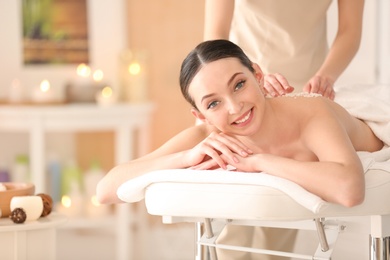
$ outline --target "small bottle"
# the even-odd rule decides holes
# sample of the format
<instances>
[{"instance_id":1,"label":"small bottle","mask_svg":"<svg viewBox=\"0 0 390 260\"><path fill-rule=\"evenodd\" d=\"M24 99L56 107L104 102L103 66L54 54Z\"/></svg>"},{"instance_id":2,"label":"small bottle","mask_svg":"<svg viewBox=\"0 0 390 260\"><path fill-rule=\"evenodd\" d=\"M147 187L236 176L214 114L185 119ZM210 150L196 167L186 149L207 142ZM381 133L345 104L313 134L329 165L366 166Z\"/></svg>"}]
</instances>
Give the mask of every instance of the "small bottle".
<instances>
[{"instance_id":1,"label":"small bottle","mask_svg":"<svg viewBox=\"0 0 390 260\"><path fill-rule=\"evenodd\" d=\"M93 197L96 193L96 187L99 181L103 178L104 174L103 170L101 169L100 164L97 160L93 160L95 161L92 161L88 170L84 173L84 177L85 191L88 198Z\"/></svg>"},{"instance_id":2,"label":"small bottle","mask_svg":"<svg viewBox=\"0 0 390 260\"><path fill-rule=\"evenodd\" d=\"M0 162L0 182L10 182L10 176L6 166L4 162Z\"/></svg>"},{"instance_id":3,"label":"small bottle","mask_svg":"<svg viewBox=\"0 0 390 260\"><path fill-rule=\"evenodd\" d=\"M29 160L27 155L23 154L20 154L16 156L14 164L12 167L11 172L11 180L14 182L28 182L30 181L29 170Z\"/></svg>"},{"instance_id":4,"label":"small bottle","mask_svg":"<svg viewBox=\"0 0 390 260\"><path fill-rule=\"evenodd\" d=\"M78 192L83 192L83 187L82 180L81 171L77 164L74 162L76 161L70 160L64 167L62 171L61 182L62 185L61 190L62 195L68 195L72 189L74 193L77 189Z\"/></svg>"},{"instance_id":5,"label":"small bottle","mask_svg":"<svg viewBox=\"0 0 390 260\"><path fill-rule=\"evenodd\" d=\"M64 167L62 171L61 182L61 204L65 206L66 210L62 212L69 216L80 216L84 214L84 196L83 192L81 170L75 162L76 161L70 160ZM68 203L64 202L68 201Z\"/></svg>"},{"instance_id":6,"label":"small bottle","mask_svg":"<svg viewBox=\"0 0 390 260\"><path fill-rule=\"evenodd\" d=\"M87 213L89 217L96 217L103 216L107 215L109 211L109 207L106 205L102 205L98 203L96 195L96 187L99 181L103 178L105 173L100 166L100 164L97 160L93 160L88 170L84 174L85 194L87 199L86 204L87 202Z\"/></svg>"},{"instance_id":7,"label":"small bottle","mask_svg":"<svg viewBox=\"0 0 390 260\"><path fill-rule=\"evenodd\" d=\"M50 192L49 192L52 198L55 203L60 201L61 199L61 170L62 170L60 161L59 160L56 155L52 154L49 155L49 156L47 168L48 174L48 178L49 185L48 185Z\"/></svg>"}]
</instances>

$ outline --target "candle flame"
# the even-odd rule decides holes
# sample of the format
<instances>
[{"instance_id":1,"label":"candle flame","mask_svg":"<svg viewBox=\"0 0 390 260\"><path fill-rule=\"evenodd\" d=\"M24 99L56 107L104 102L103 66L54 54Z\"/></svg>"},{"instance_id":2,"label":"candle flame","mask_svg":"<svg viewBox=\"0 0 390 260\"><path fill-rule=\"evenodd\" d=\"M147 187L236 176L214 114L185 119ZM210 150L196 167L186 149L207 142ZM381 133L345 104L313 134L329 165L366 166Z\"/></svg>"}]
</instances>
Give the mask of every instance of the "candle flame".
<instances>
[{"instance_id":1,"label":"candle flame","mask_svg":"<svg viewBox=\"0 0 390 260\"><path fill-rule=\"evenodd\" d=\"M81 76L82 77L89 77L89 76L91 72L91 70L89 66L83 63L81 64L79 64L77 68L77 75Z\"/></svg>"},{"instance_id":2,"label":"candle flame","mask_svg":"<svg viewBox=\"0 0 390 260\"><path fill-rule=\"evenodd\" d=\"M92 205L96 206L100 206L101 205L98 201L96 195L95 195L91 197L91 201Z\"/></svg>"},{"instance_id":3,"label":"candle flame","mask_svg":"<svg viewBox=\"0 0 390 260\"><path fill-rule=\"evenodd\" d=\"M94 81L99 82L103 79L104 75L102 71L101 70L97 70L93 73L93 77Z\"/></svg>"},{"instance_id":4,"label":"candle flame","mask_svg":"<svg viewBox=\"0 0 390 260\"><path fill-rule=\"evenodd\" d=\"M107 98L111 97L113 93L112 88L108 86L107 86L103 88L101 92L102 96L102 97Z\"/></svg>"},{"instance_id":5,"label":"candle flame","mask_svg":"<svg viewBox=\"0 0 390 260\"><path fill-rule=\"evenodd\" d=\"M61 201L62 205L66 208L70 208L72 204L71 198L69 196L65 195L63 195L61 199Z\"/></svg>"},{"instance_id":6,"label":"candle flame","mask_svg":"<svg viewBox=\"0 0 390 260\"><path fill-rule=\"evenodd\" d=\"M138 62L134 62L130 64L128 68L129 73L132 75L136 75L140 74L141 71L141 67L139 63Z\"/></svg>"},{"instance_id":7,"label":"candle flame","mask_svg":"<svg viewBox=\"0 0 390 260\"><path fill-rule=\"evenodd\" d=\"M45 79L45 80L42 81L40 85L40 90L43 92L48 92L50 89L50 83L49 81Z\"/></svg>"}]
</instances>

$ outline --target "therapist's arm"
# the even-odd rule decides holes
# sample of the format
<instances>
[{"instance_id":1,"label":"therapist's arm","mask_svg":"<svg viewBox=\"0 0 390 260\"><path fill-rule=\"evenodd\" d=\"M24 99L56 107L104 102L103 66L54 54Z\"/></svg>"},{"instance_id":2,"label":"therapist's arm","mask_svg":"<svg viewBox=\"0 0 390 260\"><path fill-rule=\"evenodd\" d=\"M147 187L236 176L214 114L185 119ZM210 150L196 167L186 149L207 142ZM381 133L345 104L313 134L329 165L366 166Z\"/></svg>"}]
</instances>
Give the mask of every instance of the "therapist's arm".
<instances>
[{"instance_id":1,"label":"therapist's arm","mask_svg":"<svg viewBox=\"0 0 390 260\"><path fill-rule=\"evenodd\" d=\"M234 9L234 0L205 0L204 36L204 40L223 39L229 39L230 30Z\"/></svg>"},{"instance_id":2,"label":"therapist's arm","mask_svg":"<svg viewBox=\"0 0 390 260\"><path fill-rule=\"evenodd\" d=\"M332 99L334 98L334 93L333 86L335 82L348 66L357 52L360 46L361 39L364 4L364 0L338 0L338 29L336 37L332 44L328 54L323 64L317 72L304 87L304 91L323 94L323 95Z\"/></svg>"}]
</instances>

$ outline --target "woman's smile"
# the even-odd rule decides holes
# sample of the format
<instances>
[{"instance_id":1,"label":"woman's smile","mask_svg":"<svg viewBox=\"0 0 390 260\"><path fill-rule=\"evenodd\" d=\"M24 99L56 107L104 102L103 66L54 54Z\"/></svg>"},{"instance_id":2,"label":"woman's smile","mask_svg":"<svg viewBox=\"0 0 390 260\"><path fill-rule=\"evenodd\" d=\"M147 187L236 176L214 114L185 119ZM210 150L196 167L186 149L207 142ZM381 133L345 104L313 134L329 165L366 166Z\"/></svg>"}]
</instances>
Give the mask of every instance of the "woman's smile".
<instances>
[{"instance_id":1,"label":"woman's smile","mask_svg":"<svg viewBox=\"0 0 390 260\"><path fill-rule=\"evenodd\" d=\"M231 124L234 124L236 126L243 127L250 123L251 119L253 118L252 113L253 115L252 110L253 108L247 112L238 119Z\"/></svg>"}]
</instances>

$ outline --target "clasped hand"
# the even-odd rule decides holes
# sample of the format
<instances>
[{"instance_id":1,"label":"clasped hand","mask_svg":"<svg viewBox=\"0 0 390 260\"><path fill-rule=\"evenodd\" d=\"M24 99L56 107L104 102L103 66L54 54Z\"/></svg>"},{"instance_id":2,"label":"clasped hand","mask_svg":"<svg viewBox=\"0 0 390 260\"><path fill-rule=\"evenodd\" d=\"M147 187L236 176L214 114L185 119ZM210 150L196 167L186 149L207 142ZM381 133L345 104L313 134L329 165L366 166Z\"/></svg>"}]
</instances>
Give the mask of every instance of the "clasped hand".
<instances>
[{"instance_id":1,"label":"clasped hand","mask_svg":"<svg viewBox=\"0 0 390 260\"><path fill-rule=\"evenodd\" d=\"M239 171L254 171L251 165L253 164L247 162L253 156L253 152L244 144L236 138L223 133L213 132L205 139L197 145L185 153L184 158L186 165L190 165L189 168L199 170L208 170L221 168L226 170L228 165L235 167Z\"/></svg>"}]
</instances>

